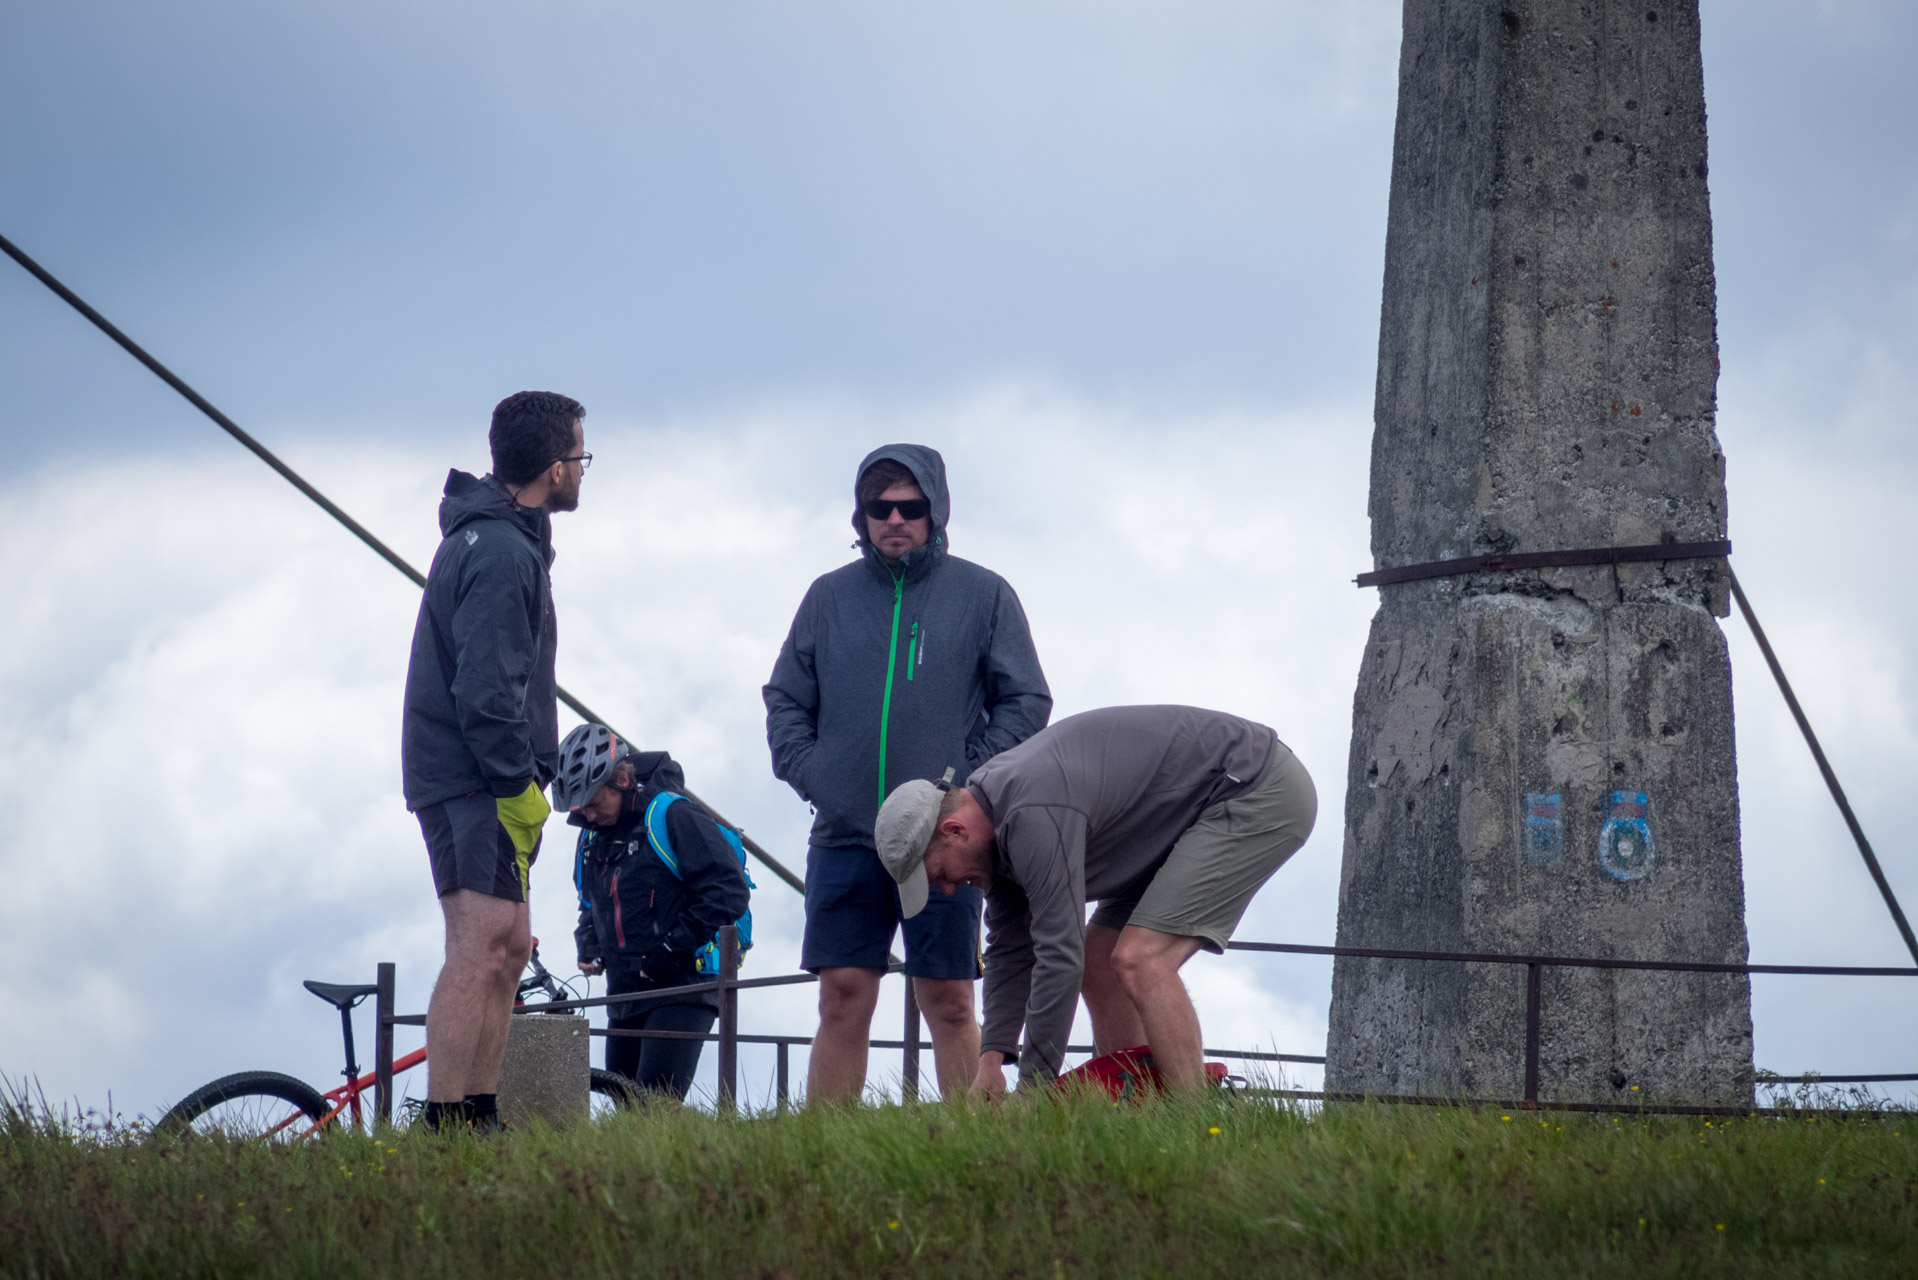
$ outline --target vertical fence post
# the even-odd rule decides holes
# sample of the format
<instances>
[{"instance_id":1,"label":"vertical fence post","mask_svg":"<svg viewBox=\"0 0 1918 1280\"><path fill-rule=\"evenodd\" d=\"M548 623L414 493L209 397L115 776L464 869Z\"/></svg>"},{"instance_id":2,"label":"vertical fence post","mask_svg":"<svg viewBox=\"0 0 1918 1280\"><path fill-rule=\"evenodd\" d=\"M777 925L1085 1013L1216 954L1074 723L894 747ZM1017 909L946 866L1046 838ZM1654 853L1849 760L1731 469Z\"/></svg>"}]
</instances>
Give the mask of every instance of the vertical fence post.
<instances>
[{"instance_id":1,"label":"vertical fence post","mask_svg":"<svg viewBox=\"0 0 1918 1280\"><path fill-rule=\"evenodd\" d=\"M393 1107L393 1024L395 992L395 965L391 962L382 962L377 965L376 977L375 1078L375 1120L380 1127L391 1126Z\"/></svg>"},{"instance_id":2,"label":"vertical fence post","mask_svg":"<svg viewBox=\"0 0 1918 1280\"><path fill-rule=\"evenodd\" d=\"M776 1112L783 1115L787 1111L789 1095L789 1056L790 1042L782 1038L776 1044Z\"/></svg>"},{"instance_id":3,"label":"vertical fence post","mask_svg":"<svg viewBox=\"0 0 1918 1280\"><path fill-rule=\"evenodd\" d=\"M736 925L729 924L719 929L719 1034L717 1067L718 1079L718 1108L722 1113L735 1110L737 1096L738 998L736 985L739 960L738 933Z\"/></svg>"},{"instance_id":4,"label":"vertical fence post","mask_svg":"<svg viewBox=\"0 0 1918 1280\"><path fill-rule=\"evenodd\" d=\"M909 1104L918 1101L920 1084L921 1018L916 999L915 983L911 976L901 973L905 983L903 1046L902 1102Z\"/></svg>"},{"instance_id":5,"label":"vertical fence post","mask_svg":"<svg viewBox=\"0 0 1918 1280\"><path fill-rule=\"evenodd\" d=\"M1541 1006L1541 965L1534 962L1527 965L1527 978L1525 1050L1524 1103L1528 1108L1536 1109L1538 1102Z\"/></svg>"}]
</instances>

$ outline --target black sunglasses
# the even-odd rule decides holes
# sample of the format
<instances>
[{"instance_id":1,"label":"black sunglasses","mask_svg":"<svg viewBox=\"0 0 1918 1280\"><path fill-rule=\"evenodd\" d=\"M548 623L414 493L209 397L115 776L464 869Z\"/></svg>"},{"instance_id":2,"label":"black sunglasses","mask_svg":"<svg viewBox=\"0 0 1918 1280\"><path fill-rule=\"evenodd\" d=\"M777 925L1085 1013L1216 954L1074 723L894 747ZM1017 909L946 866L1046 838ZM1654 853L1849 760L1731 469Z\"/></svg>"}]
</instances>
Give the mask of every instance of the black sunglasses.
<instances>
[{"instance_id":1,"label":"black sunglasses","mask_svg":"<svg viewBox=\"0 0 1918 1280\"><path fill-rule=\"evenodd\" d=\"M862 505L863 514L874 521L887 521L893 513L896 509L904 520L911 521L927 517L931 508L930 500L924 498L898 501L893 501L878 498L865 501Z\"/></svg>"}]
</instances>

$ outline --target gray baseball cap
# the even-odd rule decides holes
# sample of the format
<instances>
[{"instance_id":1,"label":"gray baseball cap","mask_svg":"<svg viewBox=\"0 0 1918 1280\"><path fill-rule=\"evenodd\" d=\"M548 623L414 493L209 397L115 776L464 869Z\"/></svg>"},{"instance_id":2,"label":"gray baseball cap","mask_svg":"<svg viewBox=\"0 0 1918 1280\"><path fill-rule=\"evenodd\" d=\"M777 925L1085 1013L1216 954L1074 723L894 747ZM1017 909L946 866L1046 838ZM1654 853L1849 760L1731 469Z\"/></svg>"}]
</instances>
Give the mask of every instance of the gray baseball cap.
<instances>
[{"instance_id":1,"label":"gray baseball cap","mask_svg":"<svg viewBox=\"0 0 1918 1280\"><path fill-rule=\"evenodd\" d=\"M948 789L955 770L949 768L940 782L915 779L901 784L889 795L879 810L875 824L875 843L881 861L898 886L903 918L912 919L926 906L930 884L924 868L925 854L936 828L943 793Z\"/></svg>"}]
</instances>

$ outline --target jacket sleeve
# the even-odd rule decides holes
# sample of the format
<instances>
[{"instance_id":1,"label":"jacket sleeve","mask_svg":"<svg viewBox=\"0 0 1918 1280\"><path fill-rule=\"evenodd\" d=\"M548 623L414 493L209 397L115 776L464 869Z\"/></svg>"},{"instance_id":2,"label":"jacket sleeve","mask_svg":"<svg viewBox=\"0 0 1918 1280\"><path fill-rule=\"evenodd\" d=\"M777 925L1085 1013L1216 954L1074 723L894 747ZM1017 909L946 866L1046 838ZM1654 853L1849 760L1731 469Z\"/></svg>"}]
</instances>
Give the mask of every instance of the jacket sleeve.
<instances>
[{"instance_id":1,"label":"jacket sleeve","mask_svg":"<svg viewBox=\"0 0 1918 1280\"><path fill-rule=\"evenodd\" d=\"M819 685L815 664L814 587L802 602L780 652L770 680L762 690L767 712L767 733L775 777L788 782L803 800L813 800L806 779L809 760L818 742Z\"/></svg>"},{"instance_id":2,"label":"jacket sleeve","mask_svg":"<svg viewBox=\"0 0 1918 1280\"><path fill-rule=\"evenodd\" d=\"M535 662L542 605L539 572L529 556L499 554L470 559L462 566L459 598L453 609L450 629L455 668L450 685L462 735L493 795L507 798L521 793L536 777L535 751L524 705Z\"/></svg>"},{"instance_id":3,"label":"jacket sleeve","mask_svg":"<svg viewBox=\"0 0 1918 1280\"><path fill-rule=\"evenodd\" d=\"M1023 1022L1026 1034L1019 1060L1021 1081L1049 1082L1059 1074L1079 998L1083 974L1084 918L1083 861L1086 821L1078 811L1053 806L1020 809L1001 825L998 838L1024 901L1016 919L1006 918L996 930L989 910L990 939L986 967L986 1028L981 1047L1004 1050ZM995 990L994 973L1002 938L1011 950L999 990ZM994 884L994 903L1000 902L1000 887Z\"/></svg>"},{"instance_id":4,"label":"jacket sleeve","mask_svg":"<svg viewBox=\"0 0 1918 1280\"><path fill-rule=\"evenodd\" d=\"M591 902L585 854L592 837L591 831L582 830L577 843L574 875L579 903L579 912L575 932L577 959L582 963L601 960L603 956L603 949L598 938Z\"/></svg>"},{"instance_id":5,"label":"jacket sleeve","mask_svg":"<svg viewBox=\"0 0 1918 1280\"><path fill-rule=\"evenodd\" d=\"M999 753L1026 740L1047 725L1053 704L1022 606L1010 585L1000 580L995 606L991 636L985 658L984 701L988 721L966 745L969 764L974 768Z\"/></svg>"},{"instance_id":6,"label":"jacket sleeve","mask_svg":"<svg viewBox=\"0 0 1918 1280\"><path fill-rule=\"evenodd\" d=\"M999 1051L1009 1058L1017 1058L1030 986L1033 959L1026 893L1019 886L1003 876L996 879L987 897L985 917L986 933L981 1051Z\"/></svg>"},{"instance_id":7,"label":"jacket sleeve","mask_svg":"<svg viewBox=\"0 0 1918 1280\"><path fill-rule=\"evenodd\" d=\"M679 919L662 935L662 944L677 954L691 953L706 943L720 927L735 922L749 907L749 892L744 872L732 848L718 830L714 820L692 800L681 799L667 810L667 826L686 891L686 903Z\"/></svg>"}]
</instances>

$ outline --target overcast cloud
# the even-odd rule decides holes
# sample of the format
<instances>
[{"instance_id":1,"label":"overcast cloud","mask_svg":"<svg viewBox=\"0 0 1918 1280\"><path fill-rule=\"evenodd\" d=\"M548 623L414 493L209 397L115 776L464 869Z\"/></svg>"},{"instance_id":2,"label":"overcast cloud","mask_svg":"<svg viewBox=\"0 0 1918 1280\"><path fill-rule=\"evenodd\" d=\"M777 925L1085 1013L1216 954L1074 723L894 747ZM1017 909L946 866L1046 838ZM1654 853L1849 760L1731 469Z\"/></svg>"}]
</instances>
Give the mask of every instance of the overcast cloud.
<instances>
[{"instance_id":1,"label":"overcast cloud","mask_svg":"<svg viewBox=\"0 0 1918 1280\"><path fill-rule=\"evenodd\" d=\"M580 513L556 521L563 683L630 733L683 759L694 787L781 855L802 859L806 810L767 770L758 688L806 582L846 558L849 468L873 443L918 438L945 450L953 474L955 551L1005 573L1024 598L1062 713L1115 702L1176 699L1227 707L1274 723L1321 782L1321 829L1255 905L1244 936L1331 941L1352 683L1373 601L1349 583L1366 566L1365 479L1398 34L1393 4L981 4L950 12L882 5L253 5L65 3L0 18L0 227L416 562L427 561L444 468L484 469L484 413L506 391L549 385L585 400L595 464ZM403 1005L418 1008L437 965L438 924L416 828L399 801L396 719L415 592L11 264L0 266L0 437L16 470L14 535L0 544L10 623L0 653L0 1074L37 1076L49 1093L152 1112L212 1075L259 1065L322 1082L337 1070L337 1027L298 979L368 980L376 960L398 961ZM1918 907L1908 797L1918 752L1910 493L1918 479L1918 171L1909 5L1712 2L1704 10L1722 349L1720 432L1729 460L1735 561L1900 893ZM1758 960L1901 963L1903 952L1754 650L1732 620L1751 945ZM1894 982L1757 980L1759 1063L1778 1070L1911 1070L1913 995ZM1192 966L1211 1042L1319 1052L1329 973L1314 962L1233 957ZM559 827L534 882L547 959L569 961L568 843ZM761 874L759 973L796 961L798 899ZM807 1031L804 998L748 1004L751 1025Z\"/></svg>"}]
</instances>

